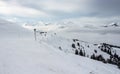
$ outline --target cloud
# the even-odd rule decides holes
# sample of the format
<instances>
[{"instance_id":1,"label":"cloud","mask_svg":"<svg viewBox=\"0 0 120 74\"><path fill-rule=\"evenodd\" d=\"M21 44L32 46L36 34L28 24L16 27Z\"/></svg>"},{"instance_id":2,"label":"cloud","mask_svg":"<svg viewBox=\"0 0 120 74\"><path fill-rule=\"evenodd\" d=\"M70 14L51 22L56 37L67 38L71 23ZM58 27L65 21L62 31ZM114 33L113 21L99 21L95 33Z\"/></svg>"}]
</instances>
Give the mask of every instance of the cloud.
<instances>
[{"instance_id":1,"label":"cloud","mask_svg":"<svg viewBox=\"0 0 120 74\"><path fill-rule=\"evenodd\" d=\"M72 12L77 11L81 9L83 10L84 9L83 6L84 8L87 4L86 5L84 4L90 2L86 0L74 0L76 1L70 0L25 0L25 2L20 0L7 0L10 1L14 1L12 2L17 1L18 2L22 5L35 8L42 10L50 11L54 11L67 12Z\"/></svg>"},{"instance_id":2,"label":"cloud","mask_svg":"<svg viewBox=\"0 0 120 74\"><path fill-rule=\"evenodd\" d=\"M106 17L83 17L77 18L73 18L62 20L62 22L70 22L70 21L74 23L82 26L85 25L107 25L112 23L116 23L120 24L120 16L116 17L109 17L109 19Z\"/></svg>"},{"instance_id":3,"label":"cloud","mask_svg":"<svg viewBox=\"0 0 120 74\"><path fill-rule=\"evenodd\" d=\"M75 1L71 0L27 0L23 1L19 0L7 0L7 2L14 3L15 2L22 6L32 8L38 10L43 11L49 14L52 14L54 16L60 16L64 14L66 15L67 14L72 14L80 12L84 13L88 12L88 9L90 11L88 7L89 7L89 1L87 0L73 0Z\"/></svg>"},{"instance_id":4,"label":"cloud","mask_svg":"<svg viewBox=\"0 0 120 74\"><path fill-rule=\"evenodd\" d=\"M52 1L47 1L43 2L41 6L46 7L44 9L48 11L56 11L68 13L74 12L78 10L79 8L78 4L73 3L69 2L65 2L64 0L64 2L62 1L50 0Z\"/></svg>"},{"instance_id":5,"label":"cloud","mask_svg":"<svg viewBox=\"0 0 120 74\"><path fill-rule=\"evenodd\" d=\"M19 4L29 7L31 7L36 9L46 11L44 12L52 14L56 16L57 16L65 14L66 16L66 14L70 15L75 14L80 14L82 15L87 14L84 16L92 15L90 14L95 14L95 16L105 16L103 17L108 16L106 17L111 16L115 16L119 15L120 9L119 10L120 4L119 5L120 1L120 0L98 0L100 1L96 0L26 0L25 2L20 0L16 0L18 3L19 1ZM13 0L8 0L11 1L15 1Z\"/></svg>"},{"instance_id":6,"label":"cloud","mask_svg":"<svg viewBox=\"0 0 120 74\"><path fill-rule=\"evenodd\" d=\"M113 16L120 16L120 0L92 0L91 6L92 10L94 10L97 14L98 12L98 16L106 17Z\"/></svg>"},{"instance_id":7,"label":"cloud","mask_svg":"<svg viewBox=\"0 0 120 74\"><path fill-rule=\"evenodd\" d=\"M42 17L46 17L49 15L45 13L45 12L31 8L22 6L17 3L13 4L10 3L9 5L9 2L0 1L0 11L1 9L0 14L14 16L27 17L39 17L37 16Z\"/></svg>"},{"instance_id":8,"label":"cloud","mask_svg":"<svg viewBox=\"0 0 120 74\"><path fill-rule=\"evenodd\" d=\"M85 22L86 24L86 21L89 22L101 23L102 21L104 24L104 21L109 22L114 20L114 18L120 19L120 18L117 18L120 16L119 12L120 14L120 0L1 0L0 3L0 9L0 14L5 15L14 16L25 17L37 18L32 20L35 20L39 18L45 20L52 20L56 21L56 20L73 19L78 19L79 17L79 20ZM110 18L112 19L107 19ZM27 19L29 18L25 18Z\"/></svg>"}]
</instances>

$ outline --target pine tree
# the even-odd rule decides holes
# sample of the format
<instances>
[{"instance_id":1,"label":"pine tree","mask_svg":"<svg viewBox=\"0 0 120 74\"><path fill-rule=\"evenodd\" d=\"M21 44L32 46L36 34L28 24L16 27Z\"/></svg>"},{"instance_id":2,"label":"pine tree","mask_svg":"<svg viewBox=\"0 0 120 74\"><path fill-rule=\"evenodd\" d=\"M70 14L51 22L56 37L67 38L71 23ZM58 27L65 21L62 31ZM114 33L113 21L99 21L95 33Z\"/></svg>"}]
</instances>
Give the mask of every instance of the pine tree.
<instances>
[{"instance_id":1,"label":"pine tree","mask_svg":"<svg viewBox=\"0 0 120 74\"><path fill-rule=\"evenodd\" d=\"M95 59L94 60L96 59L94 52L92 56L91 54L91 59Z\"/></svg>"},{"instance_id":2,"label":"pine tree","mask_svg":"<svg viewBox=\"0 0 120 74\"><path fill-rule=\"evenodd\" d=\"M84 49L84 51L83 56L87 55L86 54Z\"/></svg>"},{"instance_id":3,"label":"pine tree","mask_svg":"<svg viewBox=\"0 0 120 74\"><path fill-rule=\"evenodd\" d=\"M82 50L80 50L79 55L83 56L83 54Z\"/></svg>"},{"instance_id":4,"label":"pine tree","mask_svg":"<svg viewBox=\"0 0 120 74\"><path fill-rule=\"evenodd\" d=\"M75 54L78 55L78 50L75 50Z\"/></svg>"},{"instance_id":5,"label":"pine tree","mask_svg":"<svg viewBox=\"0 0 120 74\"><path fill-rule=\"evenodd\" d=\"M97 53L97 50L94 50L95 53Z\"/></svg>"},{"instance_id":6,"label":"pine tree","mask_svg":"<svg viewBox=\"0 0 120 74\"><path fill-rule=\"evenodd\" d=\"M75 48L76 48L74 43L73 45L72 43L72 47Z\"/></svg>"},{"instance_id":7,"label":"pine tree","mask_svg":"<svg viewBox=\"0 0 120 74\"><path fill-rule=\"evenodd\" d=\"M81 46L79 45L81 44L77 43L78 46Z\"/></svg>"}]
</instances>

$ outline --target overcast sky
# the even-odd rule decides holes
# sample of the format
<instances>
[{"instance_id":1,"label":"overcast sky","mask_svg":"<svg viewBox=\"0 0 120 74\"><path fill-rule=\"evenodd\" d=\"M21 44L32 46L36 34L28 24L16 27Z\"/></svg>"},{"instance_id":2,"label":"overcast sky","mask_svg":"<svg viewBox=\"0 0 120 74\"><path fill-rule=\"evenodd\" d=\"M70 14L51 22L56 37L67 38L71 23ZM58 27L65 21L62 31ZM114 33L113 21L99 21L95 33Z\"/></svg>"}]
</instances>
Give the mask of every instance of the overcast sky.
<instances>
[{"instance_id":1,"label":"overcast sky","mask_svg":"<svg viewBox=\"0 0 120 74\"><path fill-rule=\"evenodd\" d=\"M119 22L120 20L120 0L0 0L0 17L11 21L16 21L23 22L21 21L32 22L41 21L48 22L59 21L63 20L85 23L91 23L93 24L104 23Z\"/></svg>"}]
</instances>

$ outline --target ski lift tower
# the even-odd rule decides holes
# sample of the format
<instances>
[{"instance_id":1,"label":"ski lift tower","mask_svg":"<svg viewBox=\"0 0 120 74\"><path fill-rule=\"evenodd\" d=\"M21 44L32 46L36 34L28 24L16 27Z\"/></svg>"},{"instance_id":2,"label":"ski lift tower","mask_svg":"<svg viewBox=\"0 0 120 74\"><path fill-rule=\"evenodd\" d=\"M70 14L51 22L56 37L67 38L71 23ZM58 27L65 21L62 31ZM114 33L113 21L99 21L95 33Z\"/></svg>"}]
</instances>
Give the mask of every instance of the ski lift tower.
<instances>
[{"instance_id":1,"label":"ski lift tower","mask_svg":"<svg viewBox=\"0 0 120 74\"><path fill-rule=\"evenodd\" d=\"M36 35L36 29L34 29L34 33L35 41L37 40Z\"/></svg>"}]
</instances>

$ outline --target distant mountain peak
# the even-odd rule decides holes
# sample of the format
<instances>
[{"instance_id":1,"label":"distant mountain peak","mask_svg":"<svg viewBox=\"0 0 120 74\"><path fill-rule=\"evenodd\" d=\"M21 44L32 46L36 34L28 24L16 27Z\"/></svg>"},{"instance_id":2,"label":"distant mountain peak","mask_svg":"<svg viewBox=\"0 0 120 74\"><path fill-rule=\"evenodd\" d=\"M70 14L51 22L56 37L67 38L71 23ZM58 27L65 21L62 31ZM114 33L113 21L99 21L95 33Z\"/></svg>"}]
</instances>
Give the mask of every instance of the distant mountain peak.
<instances>
[{"instance_id":1,"label":"distant mountain peak","mask_svg":"<svg viewBox=\"0 0 120 74\"><path fill-rule=\"evenodd\" d=\"M120 26L116 23L113 23L109 25L105 25L102 27L118 27Z\"/></svg>"},{"instance_id":2,"label":"distant mountain peak","mask_svg":"<svg viewBox=\"0 0 120 74\"><path fill-rule=\"evenodd\" d=\"M110 26L113 26L117 27L120 26L116 23L114 23Z\"/></svg>"}]
</instances>

